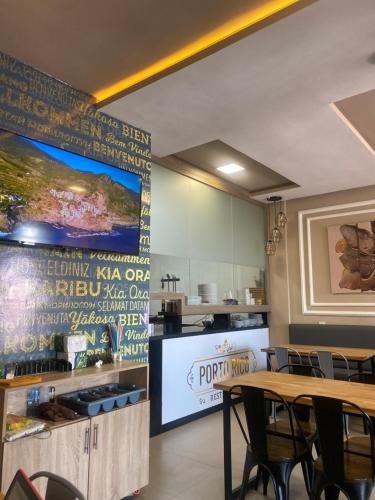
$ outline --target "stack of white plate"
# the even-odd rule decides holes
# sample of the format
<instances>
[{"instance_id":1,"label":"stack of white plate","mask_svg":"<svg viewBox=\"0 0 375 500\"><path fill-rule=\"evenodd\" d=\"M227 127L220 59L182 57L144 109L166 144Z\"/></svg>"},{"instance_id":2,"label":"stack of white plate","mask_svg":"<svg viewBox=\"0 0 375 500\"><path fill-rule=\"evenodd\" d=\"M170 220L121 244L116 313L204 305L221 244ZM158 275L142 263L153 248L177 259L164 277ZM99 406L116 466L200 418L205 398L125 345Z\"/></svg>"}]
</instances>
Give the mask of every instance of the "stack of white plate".
<instances>
[{"instance_id":1,"label":"stack of white plate","mask_svg":"<svg viewBox=\"0 0 375 500\"><path fill-rule=\"evenodd\" d=\"M217 284L215 283L210 283L206 284L198 284L198 294L202 299L202 303L216 304L218 303L218 299Z\"/></svg>"},{"instance_id":2,"label":"stack of white plate","mask_svg":"<svg viewBox=\"0 0 375 500\"><path fill-rule=\"evenodd\" d=\"M251 297L250 292L248 288L243 288L245 289L239 289L237 292L237 296L238 304L241 305L250 305L251 303Z\"/></svg>"},{"instance_id":3,"label":"stack of white plate","mask_svg":"<svg viewBox=\"0 0 375 500\"><path fill-rule=\"evenodd\" d=\"M254 313L256 314L250 314L249 316L254 322L255 320L255 325L253 326L262 326L263 324L263 318L262 314L258 313Z\"/></svg>"},{"instance_id":4,"label":"stack of white plate","mask_svg":"<svg viewBox=\"0 0 375 500\"><path fill-rule=\"evenodd\" d=\"M186 299L186 305L200 305L202 302L202 297L198 295L196 296L187 296Z\"/></svg>"}]
</instances>

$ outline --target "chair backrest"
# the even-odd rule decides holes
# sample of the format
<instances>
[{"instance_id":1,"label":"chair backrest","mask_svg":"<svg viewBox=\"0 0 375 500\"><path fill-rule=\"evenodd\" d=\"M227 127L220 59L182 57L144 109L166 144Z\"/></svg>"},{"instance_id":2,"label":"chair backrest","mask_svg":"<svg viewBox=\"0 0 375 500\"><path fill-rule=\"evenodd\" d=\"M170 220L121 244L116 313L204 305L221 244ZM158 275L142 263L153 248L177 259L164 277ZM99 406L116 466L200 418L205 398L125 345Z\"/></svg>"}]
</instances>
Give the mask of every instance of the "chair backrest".
<instances>
[{"instance_id":1,"label":"chair backrest","mask_svg":"<svg viewBox=\"0 0 375 500\"><path fill-rule=\"evenodd\" d=\"M375 374L371 373L364 372L364 373L359 372L353 374L348 377L348 381L375 385Z\"/></svg>"},{"instance_id":2,"label":"chair backrest","mask_svg":"<svg viewBox=\"0 0 375 500\"><path fill-rule=\"evenodd\" d=\"M300 365L302 361L300 353L296 350L292 348L288 348L279 346L275 346L275 354L277 363L277 367L279 368L289 363L289 356L294 356L298 358Z\"/></svg>"},{"instance_id":3,"label":"chair backrest","mask_svg":"<svg viewBox=\"0 0 375 500\"><path fill-rule=\"evenodd\" d=\"M65 479L57 475L47 471L41 471L34 474L30 477L31 482L38 478L43 477L48 479L47 483L47 487L45 496L45 500L85 500L84 495L71 483Z\"/></svg>"},{"instance_id":4,"label":"chair backrest","mask_svg":"<svg viewBox=\"0 0 375 500\"><path fill-rule=\"evenodd\" d=\"M344 451L344 443L345 439L343 414L353 413L358 414L364 418L368 426L370 437L372 468L372 475L375 476L374 433L372 421L368 415L358 406L350 401L322 396L317 396L304 394L297 397L292 404L292 408L299 407L302 399L309 399L312 401L318 434L319 444L324 473L332 482L339 482L345 480ZM299 424L298 412L295 412L296 418Z\"/></svg>"},{"instance_id":5,"label":"chair backrest","mask_svg":"<svg viewBox=\"0 0 375 500\"><path fill-rule=\"evenodd\" d=\"M5 500L43 500L42 497L29 478L23 470L24 469L18 469L5 495L5 497L1 496Z\"/></svg>"},{"instance_id":6,"label":"chair backrest","mask_svg":"<svg viewBox=\"0 0 375 500\"><path fill-rule=\"evenodd\" d=\"M290 430L290 435L293 441L294 451L294 456L297 456L295 432L292 415L292 411L289 405L285 399L274 391L260 388L238 385L231 388L230 394L233 395L239 392L241 393L244 406L247 427L248 439L244 433L246 440L250 445L253 452L257 457L259 461L263 462L268 460L268 447L266 427L268 423L268 419L269 413L267 404L270 399L283 405L287 411ZM231 405L243 433L244 431L241 420L235 405Z\"/></svg>"},{"instance_id":7,"label":"chair backrest","mask_svg":"<svg viewBox=\"0 0 375 500\"><path fill-rule=\"evenodd\" d=\"M295 364L288 363L281 367L276 370L278 372L286 372L290 374L306 376L325 378L325 373L319 367L311 365Z\"/></svg>"},{"instance_id":8,"label":"chair backrest","mask_svg":"<svg viewBox=\"0 0 375 500\"><path fill-rule=\"evenodd\" d=\"M275 355L277 363L277 367L283 366L289 362L289 353L287 348L283 347L275 347Z\"/></svg>"},{"instance_id":9,"label":"chair backrest","mask_svg":"<svg viewBox=\"0 0 375 500\"><path fill-rule=\"evenodd\" d=\"M286 372L290 374L297 375L315 377L321 378L325 378L325 374L323 372L319 367L310 365L296 364L287 364L276 370L279 372ZM310 408L305 405L299 405L294 408L295 413L298 413L298 417L299 421L309 422L310 418Z\"/></svg>"},{"instance_id":10,"label":"chair backrest","mask_svg":"<svg viewBox=\"0 0 375 500\"><path fill-rule=\"evenodd\" d=\"M313 358L317 356L319 366L324 373L326 378L333 379L335 378L334 369L334 359L340 359L344 364L346 371L347 378L350 374L349 363L346 357L342 354L338 352L325 350L317 351L311 351L308 356L310 364L313 365Z\"/></svg>"}]
</instances>

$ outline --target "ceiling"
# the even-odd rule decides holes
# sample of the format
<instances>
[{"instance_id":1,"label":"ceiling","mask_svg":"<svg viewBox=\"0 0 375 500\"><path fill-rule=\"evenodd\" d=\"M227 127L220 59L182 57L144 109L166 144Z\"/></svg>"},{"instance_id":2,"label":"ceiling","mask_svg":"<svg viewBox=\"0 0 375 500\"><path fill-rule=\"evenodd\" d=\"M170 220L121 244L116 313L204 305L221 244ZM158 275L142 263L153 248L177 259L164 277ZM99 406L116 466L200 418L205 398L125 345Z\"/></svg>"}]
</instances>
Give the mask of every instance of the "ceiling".
<instances>
[{"instance_id":1,"label":"ceiling","mask_svg":"<svg viewBox=\"0 0 375 500\"><path fill-rule=\"evenodd\" d=\"M145 81L150 81L209 53L244 35L256 24L279 15L285 10L285 15L314 0L190 0L186 1L166 0L47 0L0 0L0 9L2 24L0 32L0 50L93 95L100 101L111 98L119 92L138 86Z\"/></svg>"},{"instance_id":2,"label":"ceiling","mask_svg":"<svg viewBox=\"0 0 375 500\"><path fill-rule=\"evenodd\" d=\"M289 180L273 171L264 165L232 148L220 140L209 142L175 154L173 156L193 165L203 169L226 180L242 187L250 193L254 194L261 191L270 192L277 190L278 187L288 188L294 186ZM235 163L244 169L232 175L228 175L217 170L217 168L231 163Z\"/></svg>"},{"instance_id":3,"label":"ceiling","mask_svg":"<svg viewBox=\"0 0 375 500\"><path fill-rule=\"evenodd\" d=\"M199 60L103 107L104 112L152 132L153 153L160 157L186 153L205 143L222 143L295 183L296 187L280 192L287 199L373 184L375 158L335 111L330 104L373 89L375 78L375 9L374 0L319 0L314 3ZM0 34L0 49L80 89L94 94L154 62L170 49L177 50L209 30L215 30L222 22L242 15L246 10L275 0L214 0L179 2L172 0L119 0L80 2L73 0L16 0L0 0L2 27ZM264 200L265 194L258 194L257 199Z\"/></svg>"},{"instance_id":4,"label":"ceiling","mask_svg":"<svg viewBox=\"0 0 375 500\"><path fill-rule=\"evenodd\" d=\"M375 155L375 90L371 90L339 101L332 105L339 115L348 125L369 150Z\"/></svg>"},{"instance_id":5,"label":"ceiling","mask_svg":"<svg viewBox=\"0 0 375 500\"><path fill-rule=\"evenodd\" d=\"M154 153L161 158L191 148L206 142L220 140L294 182L299 186L280 193L287 199L318 194L374 184L375 158L332 108L331 103L374 88L375 76L374 54L375 50L375 5L373 0L320 0L306 8L211 55L103 108L105 112L151 131ZM264 194L258 199L265 200Z\"/></svg>"}]
</instances>

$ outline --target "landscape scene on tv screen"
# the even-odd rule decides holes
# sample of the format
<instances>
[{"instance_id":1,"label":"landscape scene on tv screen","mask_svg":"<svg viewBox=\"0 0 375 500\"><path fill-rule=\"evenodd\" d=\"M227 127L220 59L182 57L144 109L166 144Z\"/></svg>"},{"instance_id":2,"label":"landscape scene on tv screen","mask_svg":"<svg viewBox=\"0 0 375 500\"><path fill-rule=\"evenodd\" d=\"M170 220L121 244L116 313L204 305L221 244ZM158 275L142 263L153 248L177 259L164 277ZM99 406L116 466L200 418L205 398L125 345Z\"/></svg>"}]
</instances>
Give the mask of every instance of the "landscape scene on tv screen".
<instances>
[{"instance_id":1,"label":"landscape scene on tv screen","mask_svg":"<svg viewBox=\"0 0 375 500\"><path fill-rule=\"evenodd\" d=\"M139 175L20 136L0 130L0 241L13 241L29 244L41 244L121 252L137 255L139 248L141 193L141 179Z\"/></svg>"}]
</instances>

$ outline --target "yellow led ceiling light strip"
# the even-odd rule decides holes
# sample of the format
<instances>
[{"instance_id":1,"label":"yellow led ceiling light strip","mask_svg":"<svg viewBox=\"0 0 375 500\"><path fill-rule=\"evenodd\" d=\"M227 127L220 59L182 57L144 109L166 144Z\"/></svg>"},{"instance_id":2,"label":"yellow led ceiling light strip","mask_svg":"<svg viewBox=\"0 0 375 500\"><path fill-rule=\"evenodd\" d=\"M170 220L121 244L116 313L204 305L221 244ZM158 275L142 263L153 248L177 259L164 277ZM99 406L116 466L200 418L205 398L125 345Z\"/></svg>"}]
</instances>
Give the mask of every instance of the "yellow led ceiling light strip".
<instances>
[{"instance_id":1,"label":"yellow led ceiling light strip","mask_svg":"<svg viewBox=\"0 0 375 500\"><path fill-rule=\"evenodd\" d=\"M301 0L273 0L267 2L263 5L227 22L219 27L204 35L193 42L161 59L141 70L103 89L97 91L93 94L98 103L124 91L194 56L218 43L223 41L283 10L299 2Z\"/></svg>"}]
</instances>

